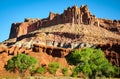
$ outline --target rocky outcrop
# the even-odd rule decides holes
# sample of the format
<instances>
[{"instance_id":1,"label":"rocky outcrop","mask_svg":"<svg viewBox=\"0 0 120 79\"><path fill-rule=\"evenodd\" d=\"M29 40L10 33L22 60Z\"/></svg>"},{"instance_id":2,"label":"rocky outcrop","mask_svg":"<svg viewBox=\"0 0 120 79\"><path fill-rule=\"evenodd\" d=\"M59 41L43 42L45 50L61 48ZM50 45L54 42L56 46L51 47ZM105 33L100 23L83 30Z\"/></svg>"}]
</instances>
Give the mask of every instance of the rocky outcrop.
<instances>
[{"instance_id":1,"label":"rocky outcrop","mask_svg":"<svg viewBox=\"0 0 120 79\"><path fill-rule=\"evenodd\" d=\"M64 10L63 14L57 14L50 12L49 17L41 20L37 19L31 19L29 18L25 19L25 21L21 23L13 23L11 29L9 38L19 37L20 36L26 34L39 28L42 26L42 27L54 25L67 23L78 24L92 24L94 23L96 18L89 12L87 5L86 6L82 6L79 8L76 6L70 7L72 8L68 7L67 10Z\"/></svg>"},{"instance_id":2,"label":"rocky outcrop","mask_svg":"<svg viewBox=\"0 0 120 79\"><path fill-rule=\"evenodd\" d=\"M105 30L97 28L95 29L92 28L93 30L87 30L87 28L90 29L91 29L91 28L85 27L84 26L85 30L84 29L81 31L85 32L84 31L88 34L82 33L84 34L80 33L82 34L78 33L79 34L64 32L43 32L45 33L41 32L29 33L30 34L23 35L17 38L15 42L10 44L10 43L7 44L6 42L7 47L8 46L14 45L20 47L26 47L30 48L34 45L32 44L37 44L35 43L48 46L60 47L63 48L68 48L73 49L85 47L92 47L96 44L106 44L110 42L113 43L120 43L120 42L119 38L120 39L119 35L114 34L110 32L110 33L104 29Z\"/></svg>"},{"instance_id":3,"label":"rocky outcrop","mask_svg":"<svg viewBox=\"0 0 120 79\"><path fill-rule=\"evenodd\" d=\"M100 26L110 31L115 32L119 34L120 32L120 20L111 20L96 18L96 16L91 14L88 9L88 6L86 5L84 6L83 4L79 9L77 6L69 7L65 10L64 11L62 14L58 14L51 12L50 13L48 18L40 19L42 20L38 19L34 19L26 18L24 22L20 23L13 23L11 29L10 33L9 38L13 38L18 37L20 36L28 33L38 29L41 28L43 28L49 26L60 24L71 23L72 25L76 24L80 24L91 25Z\"/></svg>"},{"instance_id":4,"label":"rocky outcrop","mask_svg":"<svg viewBox=\"0 0 120 79\"><path fill-rule=\"evenodd\" d=\"M110 20L98 18L99 24L99 26L108 30L117 34L120 34L120 20Z\"/></svg>"},{"instance_id":5,"label":"rocky outcrop","mask_svg":"<svg viewBox=\"0 0 120 79\"><path fill-rule=\"evenodd\" d=\"M39 63L39 65L47 65L51 62L58 62L62 64L62 66L68 66L68 64L65 58L65 57L73 51L74 51L74 49L58 48L60 47L47 46L38 44L34 44L33 47L34 48L19 47L15 46L5 47L1 46L0 49L0 70L3 70L4 68L4 66L7 62L12 56L15 56L19 54L24 53L34 57L38 59ZM106 57L113 65L120 66L120 45L118 44L109 44L105 45L96 45L97 48L101 48L104 52Z\"/></svg>"},{"instance_id":6,"label":"rocky outcrop","mask_svg":"<svg viewBox=\"0 0 120 79\"><path fill-rule=\"evenodd\" d=\"M72 8L68 7L67 10L64 10L63 14L57 14L50 12L49 18L45 19L43 19L43 26L47 26L59 24L69 23L76 24L91 24L96 21L94 20L96 19L95 16L90 13L88 9L87 5L83 6L82 5L79 9L77 6L70 7Z\"/></svg>"},{"instance_id":7,"label":"rocky outcrop","mask_svg":"<svg viewBox=\"0 0 120 79\"><path fill-rule=\"evenodd\" d=\"M116 44L108 43L110 44L102 45L98 45L95 47L100 48L104 51L104 52L106 56L106 57L113 65L117 65L119 68L120 64L120 44Z\"/></svg>"},{"instance_id":8,"label":"rocky outcrop","mask_svg":"<svg viewBox=\"0 0 120 79\"><path fill-rule=\"evenodd\" d=\"M97 18L89 12L87 5L83 6L82 5L79 9L77 6L69 7L61 14L57 14L52 12L51 11L48 18L41 19L35 19L27 18L23 21L25 22L17 23L13 23L11 29L9 39L4 41L5 42L0 43L0 70L4 70L4 66L10 58L19 54L24 53L34 57L38 59L39 65L47 65L51 62L58 62L62 64L62 66L68 67L68 64L65 58L67 55L76 49L81 49L85 47L92 47L101 48L104 52L106 57L113 65L120 66L120 35L119 37L120 31L120 21L118 20L109 20L105 19Z\"/></svg>"},{"instance_id":9,"label":"rocky outcrop","mask_svg":"<svg viewBox=\"0 0 120 79\"><path fill-rule=\"evenodd\" d=\"M79 9L77 6L69 7L65 10L64 11L62 14L58 14L51 12L50 13L48 18L40 19L42 20L38 19L34 19L26 18L24 22L20 23L14 23L12 24L10 33L9 38L13 38L18 37L20 36L28 33L38 29L41 28L47 27L48 26L60 24L71 23L72 25L76 24L80 24L91 25L100 26L110 31L114 32L118 34L120 34L120 20L110 20L98 18L96 18L96 16L91 14L88 9L88 6L86 5L84 6L83 4Z\"/></svg>"},{"instance_id":10,"label":"rocky outcrop","mask_svg":"<svg viewBox=\"0 0 120 79\"><path fill-rule=\"evenodd\" d=\"M46 59L45 59L43 58L47 58L52 61L54 58L55 57L60 61L59 59L63 58L64 61L66 55L73 50L85 47L93 47L96 45L97 48L101 48L105 53L109 61L118 66L120 66L120 54L119 50L120 46L120 36L118 35L120 32L120 21L118 20L109 20L105 19L97 18L89 12L88 7L86 4L85 6L81 6L79 9L77 6L69 7L61 14L57 14L52 12L51 11L48 18L41 19L33 19L27 18L21 23L13 23L11 28L10 37L8 38L17 38L13 40L11 39L7 41L3 42L3 45L9 46L5 48L4 47L0 48L0 52L1 56L2 54L6 56L7 57L16 55L21 53L25 53L30 55L33 56L35 55L39 59L40 54L42 56L43 56L40 60L41 61L44 59L45 61L46 62L50 62ZM3 58L4 56L0 57ZM56 26L51 26L54 25ZM37 55L38 53L38 57Z\"/></svg>"},{"instance_id":11,"label":"rocky outcrop","mask_svg":"<svg viewBox=\"0 0 120 79\"><path fill-rule=\"evenodd\" d=\"M30 49L25 47L19 47L15 46L5 47L7 48L3 47L0 47L0 70L3 70L4 68L4 66L7 62L12 56L15 56L19 54L24 53L34 57L38 59L39 63L39 65L47 65L51 62L58 62L62 64L62 66L68 66L67 62L65 58L65 56L71 52L73 50L61 48L49 46L42 45L38 44L34 44L33 46L34 47Z\"/></svg>"},{"instance_id":12,"label":"rocky outcrop","mask_svg":"<svg viewBox=\"0 0 120 79\"><path fill-rule=\"evenodd\" d=\"M41 26L41 21L38 19L34 19L26 18L24 22L20 23L14 23L12 24L9 38L13 38L18 37L22 35L24 35L39 28L40 24Z\"/></svg>"},{"instance_id":13,"label":"rocky outcrop","mask_svg":"<svg viewBox=\"0 0 120 79\"><path fill-rule=\"evenodd\" d=\"M91 47L95 45L91 44L87 43L89 42L84 42L83 43L82 38L84 38L84 35L80 34L76 34L64 32L60 33L61 32L49 32L51 33L45 32L47 33L38 33L23 35L17 38L16 42L12 44L8 43L7 46L9 46L13 45L19 47L23 47L32 48L33 44L37 44L35 43L43 45L56 47L67 48L73 49L85 47Z\"/></svg>"},{"instance_id":14,"label":"rocky outcrop","mask_svg":"<svg viewBox=\"0 0 120 79\"><path fill-rule=\"evenodd\" d=\"M41 52L46 53L53 56L54 57L61 57L59 58L64 57L72 51L73 50L68 49L55 47L51 46L40 45L38 44L34 44L33 49L34 52Z\"/></svg>"}]
</instances>

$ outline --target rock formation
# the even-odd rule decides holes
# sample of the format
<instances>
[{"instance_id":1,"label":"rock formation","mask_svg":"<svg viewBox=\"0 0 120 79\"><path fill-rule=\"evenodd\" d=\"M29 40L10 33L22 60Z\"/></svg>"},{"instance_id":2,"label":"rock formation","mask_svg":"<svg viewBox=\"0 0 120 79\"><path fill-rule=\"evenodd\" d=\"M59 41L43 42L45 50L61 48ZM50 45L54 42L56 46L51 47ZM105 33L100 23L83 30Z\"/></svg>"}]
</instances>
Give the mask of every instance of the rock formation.
<instances>
[{"instance_id":1,"label":"rock formation","mask_svg":"<svg viewBox=\"0 0 120 79\"><path fill-rule=\"evenodd\" d=\"M38 58L39 62L39 66L40 65L42 64L47 65L51 62L55 62L55 61L60 63L64 66L68 66L67 62L65 58L65 56L69 54L72 50L68 49L55 47L51 46L47 46L38 44L34 44L33 48L31 49L29 49L25 47L20 47L14 46L6 47L0 46L0 63L1 61L0 66L0 70L3 70L4 68L4 66L7 62L12 56L15 56L22 53L25 53L31 56Z\"/></svg>"},{"instance_id":2,"label":"rock formation","mask_svg":"<svg viewBox=\"0 0 120 79\"><path fill-rule=\"evenodd\" d=\"M5 42L0 43L0 70L4 69L4 66L11 57L21 53L25 53L31 56L36 57L39 61L39 65L46 65L54 61L61 63L64 66L68 66L67 62L65 58L67 55L76 49L80 49L86 47L92 47L101 48L104 52L106 57L113 65L120 66L120 20L111 20L99 18L96 18L96 16L91 14L88 9L88 5L83 6L83 4L79 9L77 6L69 7L61 14L57 14L52 12L51 11L48 17L49 18L40 19L42 20L36 18L36 19L27 18L23 21L25 22L17 23L13 23L11 29L9 39L4 41Z\"/></svg>"},{"instance_id":3,"label":"rock formation","mask_svg":"<svg viewBox=\"0 0 120 79\"><path fill-rule=\"evenodd\" d=\"M9 38L13 38L18 37L20 36L28 33L43 27L54 25L67 23L78 24L93 25L100 26L104 28L113 32L117 32L119 35L120 31L120 21L118 20L119 21L115 20L111 20L96 18L96 16L91 14L88 9L88 6L86 5L84 6L83 4L79 9L77 6L69 7L68 6L67 10L63 10L65 11L61 14L56 14L52 12L51 11L48 18L40 19L42 20L38 19L34 19L26 18L24 22L20 23L13 23L11 29Z\"/></svg>"},{"instance_id":4,"label":"rock formation","mask_svg":"<svg viewBox=\"0 0 120 79\"><path fill-rule=\"evenodd\" d=\"M98 21L99 19L99 26L108 30L117 34L120 34L120 20L111 20L103 19L99 18Z\"/></svg>"},{"instance_id":5,"label":"rock formation","mask_svg":"<svg viewBox=\"0 0 120 79\"><path fill-rule=\"evenodd\" d=\"M13 23L11 29L9 38L13 38L18 37L22 35L26 34L37 29L38 29L41 24L41 21L38 19L34 19L26 18L24 22L20 23Z\"/></svg>"},{"instance_id":6,"label":"rock formation","mask_svg":"<svg viewBox=\"0 0 120 79\"><path fill-rule=\"evenodd\" d=\"M51 62L58 62L62 64L62 66L68 66L67 62L65 58L68 55L73 51L74 51L74 49L58 48L60 47L47 46L38 44L34 44L32 49L31 47L30 49L25 47L20 47L14 46L6 47L0 46L0 70L4 70L4 66L7 62L12 56L15 56L22 53L25 53L31 56L36 57L39 61L39 65L47 65ZM120 50L120 45L114 44L115 45L111 45L107 44L109 45L98 45L95 47L100 48L105 52L105 54L106 58L114 65L120 66L120 54L119 56Z\"/></svg>"},{"instance_id":7,"label":"rock formation","mask_svg":"<svg viewBox=\"0 0 120 79\"><path fill-rule=\"evenodd\" d=\"M120 45L118 44L108 44L104 45L98 45L95 47L100 48L104 51L106 57L113 65L117 65L119 68L120 64Z\"/></svg>"},{"instance_id":8,"label":"rock formation","mask_svg":"<svg viewBox=\"0 0 120 79\"><path fill-rule=\"evenodd\" d=\"M67 23L80 24L88 24L86 25L90 24L94 24L95 20L96 20L95 16L90 13L88 9L87 4L86 6L82 6L79 8L76 6L71 7L73 8L68 7L67 10L64 10L63 14L57 14L50 12L49 17L44 19L38 20L40 19L31 19L29 18L25 19L25 21L21 23L13 23L11 29L10 35L9 38L13 38L18 37L22 35L26 34L35 30L41 27L44 27L54 25Z\"/></svg>"}]
</instances>

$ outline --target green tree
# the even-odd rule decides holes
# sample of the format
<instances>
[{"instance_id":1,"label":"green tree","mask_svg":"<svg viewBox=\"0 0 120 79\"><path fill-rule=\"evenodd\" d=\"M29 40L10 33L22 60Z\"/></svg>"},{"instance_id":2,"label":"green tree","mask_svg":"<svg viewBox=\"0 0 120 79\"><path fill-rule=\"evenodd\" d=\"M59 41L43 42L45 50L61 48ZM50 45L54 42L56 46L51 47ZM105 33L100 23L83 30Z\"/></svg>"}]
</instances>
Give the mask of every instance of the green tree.
<instances>
[{"instance_id":1,"label":"green tree","mask_svg":"<svg viewBox=\"0 0 120 79\"><path fill-rule=\"evenodd\" d=\"M114 74L115 72L113 67L112 64L109 63L107 59L106 59L102 50L100 49L88 48L86 48L82 50L77 50L73 52L69 55L68 54L67 59L69 63L74 65L78 67L75 68L78 70L75 70L80 72L81 71L87 76L91 79L95 79L96 76L98 72L102 72L103 75L105 73L110 74L110 73ZM102 71L104 70L105 72Z\"/></svg>"},{"instance_id":2,"label":"green tree","mask_svg":"<svg viewBox=\"0 0 120 79\"><path fill-rule=\"evenodd\" d=\"M52 62L48 64L48 69L50 73L55 75L56 71L62 66L58 63L56 62Z\"/></svg>"},{"instance_id":3,"label":"green tree","mask_svg":"<svg viewBox=\"0 0 120 79\"><path fill-rule=\"evenodd\" d=\"M30 70L34 69L34 67L35 67L37 63L37 59L36 59L33 57L29 56L25 54L20 54L18 55L13 57L9 60L8 61L6 65L5 66L6 70L13 72L15 72L17 70L20 74L20 76L24 77L25 76L25 72L29 69Z\"/></svg>"}]
</instances>

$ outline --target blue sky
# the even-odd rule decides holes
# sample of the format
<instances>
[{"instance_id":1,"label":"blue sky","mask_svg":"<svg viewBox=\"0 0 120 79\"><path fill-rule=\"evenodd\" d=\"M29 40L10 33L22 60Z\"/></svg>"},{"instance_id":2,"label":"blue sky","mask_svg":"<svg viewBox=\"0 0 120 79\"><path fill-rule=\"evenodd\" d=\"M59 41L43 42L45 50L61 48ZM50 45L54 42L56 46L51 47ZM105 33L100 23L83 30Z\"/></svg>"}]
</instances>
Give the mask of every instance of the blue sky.
<instances>
[{"instance_id":1,"label":"blue sky","mask_svg":"<svg viewBox=\"0 0 120 79\"><path fill-rule=\"evenodd\" d=\"M82 4L86 5L87 4L89 8L89 10L92 14L96 15L96 17L100 18L113 19L113 20L115 19L120 20L120 0L0 0L0 42L4 40L8 39L10 31L11 25L14 22L20 22L24 21L24 18L41 18L39 19L45 18L49 16L49 12L62 13L63 13L64 9L65 9L70 6L70 7L74 5L77 5L79 8Z\"/></svg>"}]
</instances>

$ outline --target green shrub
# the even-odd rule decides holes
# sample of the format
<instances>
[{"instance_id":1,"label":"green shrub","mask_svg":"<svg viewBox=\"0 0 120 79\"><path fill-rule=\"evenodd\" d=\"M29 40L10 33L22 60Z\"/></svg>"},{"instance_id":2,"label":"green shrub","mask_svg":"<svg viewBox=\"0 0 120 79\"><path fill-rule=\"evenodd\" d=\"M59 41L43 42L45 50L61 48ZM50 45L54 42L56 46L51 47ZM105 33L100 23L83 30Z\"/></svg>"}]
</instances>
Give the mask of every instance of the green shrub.
<instances>
[{"instance_id":1,"label":"green shrub","mask_svg":"<svg viewBox=\"0 0 120 79\"><path fill-rule=\"evenodd\" d=\"M41 66L39 67L35 70L35 74L36 73L44 74L46 70L45 69L45 68Z\"/></svg>"},{"instance_id":2,"label":"green shrub","mask_svg":"<svg viewBox=\"0 0 120 79\"><path fill-rule=\"evenodd\" d=\"M68 68L64 68L63 67L62 72L64 75L64 76L68 76L69 72L68 74Z\"/></svg>"},{"instance_id":3,"label":"green shrub","mask_svg":"<svg viewBox=\"0 0 120 79\"><path fill-rule=\"evenodd\" d=\"M77 66L73 68L72 71L73 72L71 76L73 77L77 77L79 72L79 68Z\"/></svg>"},{"instance_id":4,"label":"green shrub","mask_svg":"<svg viewBox=\"0 0 120 79\"><path fill-rule=\"evenodd\" d=\"M77 50L73 52L67 56L67 61L71 64L75 65L76 67L73 71L73 75L77 76L76 75L79 73L77 72L82 72L91 79L95 79L97 75L98 72L101 72L100 76L101 75L109 76L110 77L115 75L116 74L115 71L116 73L114 66L112 66L112 64L108 62L108 60L106 59L104 54L102 50L100 49L88 48L86 48L82 50ZM116 70L118 71L117 67Z\"/></svg>"},{"instance_id":5,"label":"green shrub","mask_svg":"<svg viewBox=\"0 0 120 79\"><path fill-rule=\"evenodd\" d=\"M20 74L20 76L23 76L21 77L25 76L25 72L28 70L31 70L35 68L33 67L35 67L37 63L37 59L36 59L33 57L29 56L25 54L20 54L18 55L13 57L9 60L8 61L6 66L5 64L5 69L9 71L14 72L17 70Z\"/></svg>"},{"instance_id":6,"label":"green shrub","mask_svg":"<svg viewBox=\"0 0 120 79\"><path fill-rule=\"evenodd\" d=\"M52 63L48 64L48 69L50 73L55 75L56 71L60 68L61 65L59 63L55 62L50 62Z\"/></svg>"}]
</instances>

